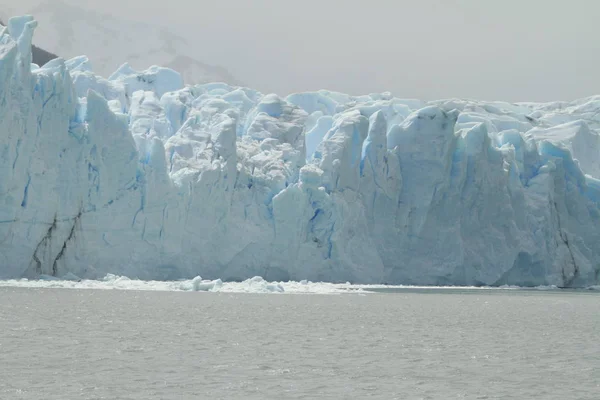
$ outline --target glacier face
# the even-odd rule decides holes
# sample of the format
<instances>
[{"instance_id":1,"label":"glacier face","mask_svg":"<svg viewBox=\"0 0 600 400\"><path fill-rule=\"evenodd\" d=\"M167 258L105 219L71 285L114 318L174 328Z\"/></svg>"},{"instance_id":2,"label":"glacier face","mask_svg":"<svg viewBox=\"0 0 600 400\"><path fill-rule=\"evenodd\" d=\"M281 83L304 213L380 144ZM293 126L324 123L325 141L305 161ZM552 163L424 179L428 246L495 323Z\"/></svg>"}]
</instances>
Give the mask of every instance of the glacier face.
<instances>
[{"instance_id":1,"label":"glacier face","mask_svg":"<svg viewBox=\"0 0 600 400\"><path fill-rule=\"evenodd\" d=\"M184 87L182 77L170 69L155 67L139 72L125 65L107 79L94 75L85 57L52 61L41 67L31 66L31 42L36 23L30 16L10 19L8 28L0 28L0 243L0 278L74 275L93 279L112 273L143 279L218 278L237 281L258 275L270 280L349 281L359 283L446 285L534 285L583 286L598 283L600 264L600 176L599 147L600 97L565 103L536 104L442 100L433 102L399 99L387 93L356 97L327 91L296 94L284 98L218 83Z\"/></svg>"}]
</instances>

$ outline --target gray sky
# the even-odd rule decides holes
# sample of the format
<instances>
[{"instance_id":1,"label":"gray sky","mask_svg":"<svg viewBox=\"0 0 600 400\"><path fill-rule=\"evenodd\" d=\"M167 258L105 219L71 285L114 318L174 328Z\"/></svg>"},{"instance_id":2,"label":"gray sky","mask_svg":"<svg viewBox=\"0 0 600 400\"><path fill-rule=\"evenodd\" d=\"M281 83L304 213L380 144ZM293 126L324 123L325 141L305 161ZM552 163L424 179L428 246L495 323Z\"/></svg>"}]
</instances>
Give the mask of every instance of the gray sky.
<instances>
[{"instance_id":1,"label":"gray sky","mask_svg":"<svg viewBox=\"0 0 600 400\"><path fill-rule=\"evenodd\" d=\"M108 0L83 2L63 0L79 6L165 26L174 33L185 36L193 47L194 56L205 62L224 66L246 84L263 92L290 93L324 88L355 94L390 91L396 96L429 99L464 97L491 100L526 101L568 100L600 93L600 0L368 0L170 0L166 2L153 0ZM5 0L14 11L21 12L39 2L34 0Z\"/></svg>"}]
</instances>

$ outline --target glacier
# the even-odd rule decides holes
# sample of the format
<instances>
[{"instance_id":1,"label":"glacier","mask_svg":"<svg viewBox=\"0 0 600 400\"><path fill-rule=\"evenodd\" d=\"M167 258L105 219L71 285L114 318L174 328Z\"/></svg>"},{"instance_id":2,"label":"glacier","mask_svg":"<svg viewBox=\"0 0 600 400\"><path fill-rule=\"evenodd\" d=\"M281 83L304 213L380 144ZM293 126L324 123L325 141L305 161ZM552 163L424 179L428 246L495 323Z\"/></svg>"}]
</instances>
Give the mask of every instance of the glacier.
<instances>
[{"instance_id":1,"label":"glacier","mask_svg":"<svg viewBox=\"0 0 600 400\"><path fill-rule=\"evenodd\" d=\"M600 96L568 102L514 104L457 99L426 101L398 98L389 93L354 96L327 91L293 94L286 98L221 83L185 86L180 73L156 66L138 72L126 63L107 79L95 74L87 57L55 59L40 67L31 63L31 44L37 21L27 16L12 18L0 31L0 279L74 276L93 280L112 274L147 280L173 281L201 276L209 280L242 281L259 275L270 281L302 280L377 284L496 286L506 285L580 287L599 284L600 268Z\"/></svg>"}]
</instances>

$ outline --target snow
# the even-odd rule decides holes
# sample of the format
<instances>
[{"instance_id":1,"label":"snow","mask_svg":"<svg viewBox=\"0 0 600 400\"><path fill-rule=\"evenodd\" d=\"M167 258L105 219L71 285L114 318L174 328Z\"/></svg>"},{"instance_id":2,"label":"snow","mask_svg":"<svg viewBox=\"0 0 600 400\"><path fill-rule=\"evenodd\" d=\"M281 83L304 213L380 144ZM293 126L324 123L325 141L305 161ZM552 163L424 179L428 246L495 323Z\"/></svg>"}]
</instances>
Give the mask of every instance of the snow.
<instances>
[{"instance_id":1,"label":"snow","mask_svg":"<svg viewBox=\"0 0 600 400\"><path fill-rule=\"evenodd\" d=\"M429 102L397 98L388 93L353 96L329 91L295 94L286 98L220 83L185 86L181 75L171 69L157 66L138 72L125 63L107 79L95 74L87 57L54 60L43 66L31 66L30 46L36 23L30 16L10 19L8 31L0 28L0 204L0 279L45 278L44 284L55 284L55 277L64 277L67 286L112 275L103 285L134 288L146 285L143 280L174 282L188 290L205 291L223 290L242 281L246 291L288 291L283 282L320 281L371 284L586 287L600 283L600 166L597 162L600 98L548 104L488 102L456 99Z\"/></svg>"}]
</instances>

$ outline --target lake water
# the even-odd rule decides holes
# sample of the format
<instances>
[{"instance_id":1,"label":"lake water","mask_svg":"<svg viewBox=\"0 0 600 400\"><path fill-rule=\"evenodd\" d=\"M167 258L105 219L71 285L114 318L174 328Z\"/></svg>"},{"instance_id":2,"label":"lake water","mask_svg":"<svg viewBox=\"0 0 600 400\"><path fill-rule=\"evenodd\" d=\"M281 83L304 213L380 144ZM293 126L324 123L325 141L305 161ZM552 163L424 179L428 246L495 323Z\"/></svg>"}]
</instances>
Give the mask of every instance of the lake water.
<instances>
[{"instance_id":1,"label":"lake water","mask_svg":"<svg viewBox=\"0 0 600 400\"><path fill-rule=\"evenodd\" d=\"M594 292L499 290L395 290L390 293L310 294L258 294L52 289L0 287L0 399L446 399L600 399L600 293Z\"/></svg>"}]
</instances>

